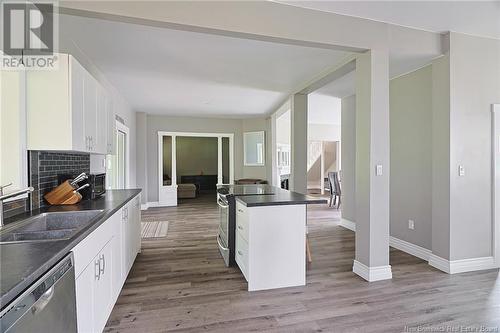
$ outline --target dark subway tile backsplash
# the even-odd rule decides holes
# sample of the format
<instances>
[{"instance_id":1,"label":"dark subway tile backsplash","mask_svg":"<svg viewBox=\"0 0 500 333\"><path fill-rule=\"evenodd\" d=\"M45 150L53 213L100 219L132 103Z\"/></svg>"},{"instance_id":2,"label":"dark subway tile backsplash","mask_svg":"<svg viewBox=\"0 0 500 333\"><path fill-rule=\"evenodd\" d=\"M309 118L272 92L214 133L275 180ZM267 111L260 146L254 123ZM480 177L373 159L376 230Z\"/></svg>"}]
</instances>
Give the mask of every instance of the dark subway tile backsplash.
<instances>
[{"instance_id":1,"label":"dark subway tile backsplash","mask_svg":"<svg viewBox=\"0 0 500 333\"><path fill-rule=\"evenodd\" d=\"M35 189L32 203L34 208L42 207L48 205L42 197L58 185L58 176L62 174L79 174L83 172L90 173L90 155L83 153L65 153L57 152L35 151L30 151L30 162L31 184Z\"/></svg>"},{"instance_id":2,"label":"dark subway tile backsplash","mask_svg":"<svg viewBox=\"0 0 500 333\"><path fill-rule=\"evenodd\" d=\"M29 210L47 206L48 204L42 197L58 185L58 176L62 174L79 174L83 172L90 173L90 155L83 153L71 153L38 151L28 151L29 171L29 186L34 187L34 192L30 195L30 199L23 199L4 203L4 216L8 217L22 213Z\"/></svg>"}]
</instances>

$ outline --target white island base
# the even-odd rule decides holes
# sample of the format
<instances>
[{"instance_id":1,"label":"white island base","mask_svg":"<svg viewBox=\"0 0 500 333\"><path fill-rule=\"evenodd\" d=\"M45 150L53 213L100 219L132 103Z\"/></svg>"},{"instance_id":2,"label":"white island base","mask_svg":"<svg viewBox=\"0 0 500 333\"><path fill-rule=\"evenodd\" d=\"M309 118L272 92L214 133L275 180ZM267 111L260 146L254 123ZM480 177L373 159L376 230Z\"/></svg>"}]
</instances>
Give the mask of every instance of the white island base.
<instances>
[{"instance_id":1,"label":"white island base","mask_svg":"<svg viewBox=\"0 0 500 333\"><path fill-rule=\"evenodd\" d=\"M235 256L237 264L248 282L248 291L254 291L296 286L304 286L306 282L306 259L305 255L306 229L306 204L288 205L278 205L247 207L238 200L236 205L236 251Z\"/></svg>"}]
</instances>

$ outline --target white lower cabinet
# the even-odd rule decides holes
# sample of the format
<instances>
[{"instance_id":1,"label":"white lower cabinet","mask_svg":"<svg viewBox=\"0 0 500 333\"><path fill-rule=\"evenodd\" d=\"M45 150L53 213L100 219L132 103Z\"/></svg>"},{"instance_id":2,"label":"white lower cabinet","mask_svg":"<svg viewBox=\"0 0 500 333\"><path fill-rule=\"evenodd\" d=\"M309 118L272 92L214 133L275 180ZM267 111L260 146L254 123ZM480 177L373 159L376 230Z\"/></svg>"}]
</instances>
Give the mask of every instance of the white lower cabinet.
<instances>
[{"instance_id":1,"label":"white lower cabinet","mask_svg":"<svg viewBox=\"0 0 500 333\"><path fill-rule=\"evenodd\" d=\"M98 254L94 257L92 261L76 279L77 314L78 332L101 332L104 328L114 303L112 286L113 264L113 245L114 239L112 238Z\"/></svg>"},{"instance_id":2,"label":"white lower cabinet","mask_svg":"<svg viewBox=\"0 0 500 333\"><path fill-rule=\"evenodd\" d=\"M248 290L252 291L305 285L306 279L305 241L306 231L306 209L304 204L300 205L266 206L248 207L237 200L236 205L236 220L235 259L248 284Z\"/></svg>"},{"instance_id":3,"label":"white lower cabinet","mask_svg":"<svg viewBox=\"0 0 500 333\"><path fill-rule=\"evenodd\" d=\"M140 249L140 208L137 204L140 200L140 196L136 196L78 244L73 249L75 264L76 288L77 319L78 333L85 333L102 332L137 254Z\"/></svg>"}]
</instances>

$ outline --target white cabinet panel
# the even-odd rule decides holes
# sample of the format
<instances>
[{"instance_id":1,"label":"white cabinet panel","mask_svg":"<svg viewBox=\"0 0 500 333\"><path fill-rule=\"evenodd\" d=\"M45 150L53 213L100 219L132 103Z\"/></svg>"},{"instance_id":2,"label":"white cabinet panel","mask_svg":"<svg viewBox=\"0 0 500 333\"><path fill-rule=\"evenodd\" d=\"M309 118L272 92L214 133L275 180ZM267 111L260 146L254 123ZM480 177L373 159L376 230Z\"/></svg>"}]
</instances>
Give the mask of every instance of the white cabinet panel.
<instances>
[{"instance_id":1,"label":"white cabinet panel","mask_svg":"<svg viewBox=\"0 0 500 333\"><path fill-rule=\"evenodd\" d=\"M84 123L85 133L87 140L88 151L93 152L95 149L96 142L97 124L97 84L94 78L87 72L85 72L84 83L84 107L85 119Z\"/></svg>"},{"instance_id":2,"label":"white cabinet panel","mask_svg":"<svg viewBox=\"0 0 500 333\"><path fill-rule=\"evenodd\" d=\"M107 118L106 109L107 97L105 89L98 84L97 85L97 105L96 114L97 124L96 141L95 148L94 152L101 154L107 154L107 129L106 124Z\"/></svg>"},{"instance_id":3,"label":"white cabinet panel","mask_svg":"<svg viewBox=\"0 0 500 333\"><path fill-rule=\"evenodd\" d=\"M98 266L97 268L92 261L83 271L81 275L76 280L75 286L76 290L76 298L77 322L78 332L93 332L94 328L93 326L94 320L93 316L94 314L94 282Z\"/></svg>"},{"instance_id":4,"label":"white cabinet panel","mask_svg":"<svg viewBox=\"0 0 500 333\"><path fill-rule=\"evenodd\" d=\"M87 149L86 145L84 123L85 119L84 112L84 85L85 69L78 63L74 57L69 57L70 61L70 68L69 72L70 80L70 88L71 92L69 96L70 100L71 113L71 123L72 141L72 149L78 151L86 151Z\"/></svg>"},{"instance_id":5,"label":"white cabinet panel","mask_svg":"<svg viewBox=\"0 0 500 333\"><path fill-rule=\"evenodd\" d=\"M113 273L113 238L102 250L99 254L97 259L99 263L99 277L96 281L94 291L94 332L101 332L104 328L111 311L114 302L112 285Z\"/></svg>"},{"instance_id":6,"label":"white cabinet panel","mask_svg":"<svg viewBox=\"0 0 500 333\"><path fill-rule=\"evenodd\" d=\"M115 152L116 136L116 125L114 107L113 98L109 97L106 102L106 108L107 118L106 123L107 127L106 131L107 135L107 154L114 154Z\"/></svg>"}]
</instances>

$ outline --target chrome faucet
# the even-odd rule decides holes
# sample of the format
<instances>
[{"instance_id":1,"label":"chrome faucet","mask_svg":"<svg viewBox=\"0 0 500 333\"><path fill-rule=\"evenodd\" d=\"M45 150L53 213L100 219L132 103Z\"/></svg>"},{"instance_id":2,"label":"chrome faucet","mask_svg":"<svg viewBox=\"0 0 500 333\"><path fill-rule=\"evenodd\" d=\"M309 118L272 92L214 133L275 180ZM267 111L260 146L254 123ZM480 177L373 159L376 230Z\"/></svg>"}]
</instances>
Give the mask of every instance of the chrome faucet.
<instances>
[{"instance_id":1,"label":"chrome faucet","mask_svg":"<svg viewBox=\"0 0 500 333\"><path fill-rule=\"evenodd\" d=\"M4 185L0 186L0 228L3 227L3 201L10 198L26 193L30 193L34 191L34 187L29 187L16 191L6 194L3 193L3 189L7 187L12 185L12 183L11 183Z\"/></svg>"}]
</instances>

